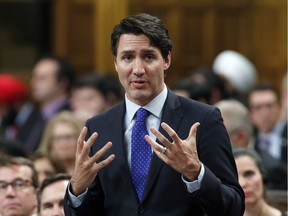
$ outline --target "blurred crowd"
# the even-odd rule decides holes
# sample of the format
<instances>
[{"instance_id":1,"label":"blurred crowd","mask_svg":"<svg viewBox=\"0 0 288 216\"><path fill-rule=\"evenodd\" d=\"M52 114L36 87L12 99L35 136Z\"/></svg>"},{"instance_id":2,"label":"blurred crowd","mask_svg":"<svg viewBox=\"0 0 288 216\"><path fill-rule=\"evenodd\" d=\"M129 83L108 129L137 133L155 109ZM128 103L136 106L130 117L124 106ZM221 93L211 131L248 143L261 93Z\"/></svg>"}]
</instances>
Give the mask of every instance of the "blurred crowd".
<instances>
[{"instance_id":1,"label":"blurred crowd","mask_svg":"<svg viewBox=\"0 0 288 216\"><path fill-rule=\"evenodd\" d=\"M6 71L0 74L0 216L19 215L64 215L62 206L65 189L74 170L75 155L78 135L85 124L86 120L107 110L122 100L125 95L118 79L108 72L92 71L77 78L73 65L65 59L54 56L45 56L37 61L32 69L30 82L26 83ZM283 78L283 84L281 88L275 86L270 82L259 82L257 70L251 61L240 53L231 50L227 50L218 54L211 66L190 71L188 76L176 83L170 87L176 94L215 106L219 108L231 142L231 147L234 152L240 183L244 190L246 198L246 215L256 215L255 202L265 203L260 207L272 212L278 211L267 204L264 197L264 189L279 190L287 191L287 73ZM258 177L263 184L260 188L253 188L254 179ZM17 214L18 210L24 214Z\"/></svg>"}]
</instances>

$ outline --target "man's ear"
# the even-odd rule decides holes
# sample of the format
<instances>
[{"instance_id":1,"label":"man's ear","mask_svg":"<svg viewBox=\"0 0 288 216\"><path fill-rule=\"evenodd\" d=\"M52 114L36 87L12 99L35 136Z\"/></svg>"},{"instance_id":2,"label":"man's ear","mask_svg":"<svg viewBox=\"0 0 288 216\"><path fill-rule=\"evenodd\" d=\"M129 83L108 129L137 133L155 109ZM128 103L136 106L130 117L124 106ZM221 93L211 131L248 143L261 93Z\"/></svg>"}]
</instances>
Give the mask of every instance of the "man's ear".
<instances>
[{"instance_id":1,"label":"man's ear","mask_svg":"<svg viewBox=\"0 0 288 216\"><path fill-rule=\"evenodd\" d=\"M116 60L116 57L114 57L114 66L116 71L118 72L118 68Z\"/></svg>"},{"instance_id":2,"label":"man's ear","mask_svg":"<svg viewBox=\"0 0 288 216\"><path fill-rule=\"evenodd\" d=\"M171 52L168 53L170 54L168 54L166 59L165 60L164 66L164 70L166 70L170 67L171 61Z\"/></svg>"}]
</instances>

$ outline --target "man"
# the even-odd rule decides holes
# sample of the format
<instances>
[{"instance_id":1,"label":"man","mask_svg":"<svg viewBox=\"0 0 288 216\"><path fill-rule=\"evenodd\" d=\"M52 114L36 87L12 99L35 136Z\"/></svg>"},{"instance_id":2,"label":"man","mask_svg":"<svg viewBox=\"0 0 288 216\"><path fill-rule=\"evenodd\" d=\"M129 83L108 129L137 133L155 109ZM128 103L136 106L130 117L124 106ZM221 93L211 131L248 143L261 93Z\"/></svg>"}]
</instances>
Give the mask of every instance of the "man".
<instances>
[{"instance_id":1,"label":"man","mask_svg":"<svg viewBox=\"0 0 288 216\"><path fill-rule=\"evenodd\" d=\"M72 92L70 100L71 102L71 108L76 117L80 119L84 124L87 119L92 117L102 112L103 112L117 103L119 103L123 98L123 91L119 82L116 78L111 75L99 74L93 73L82 77L76 81L72 88Z\"/></svg>"},{"instance_id":2,"label":"man","mask_svg":"<svg viewBox=\"0 0 288 216\"><path fill-rule=\"evenodd\" d=\"M115 57L114 63L121 83L126 93L124 102L104 113L89 119L79 137L77 147L75 169L66 194L66 201L64 206L66 215L109 215L132 216L137 215L158 216L225 215L242 215L244 208L244 197L243 192L237 180L237 174L229 140L218 109L189 99L177 96L168 89L164 82L165 71L169 68L171 61L172 43L168 36L168 32L161 20L156 17L145 14L138 14L124 19L115 27L111 36L112 52ZM150 129L149 135L145 135L146 128Z\"/></svg>"},{"instance_id":3,"label":"man","mask_svg":"<svg viewBox=\"0 0 288 216\"><path fill-rule=\"evenodd\" d=\"M33 101L37 104L37 108L30 108L30 112L19 124L20 130L17 138L22 141L25 149L28 153L36 152L45 126L48 119L49 119L56 113L63 110L70 110L69 100L71 87L74 79L75 73L71 64L64 59L53 56L46 56L38 60L33 69L31 81L31 94Z\"/></svg>"},{"instance_id":4,"label":"man","mask_svg":"<svg viewBox=\"0 0 288 216\"><path fill-rule=\"evenodd\" d=\"M246 148L246 147L250 148L254 148L254 137L252 125L250 121L248 108L242 103L240 101L233 99L229 99L225 100L221 100L213 105L217 106L220 110L223 118L224 124L227 130L233 148Z\"/></svg>"},{"instance_id":5,"label":"man","mask_svg":"<svg viewBox=\"0 0 288 216\"><path fill-rule=\"evenodd\" d=\"M0 216L29 216L36 215L37 209L37 201L36 194L38 185L37 178L37 174L32 161L25 158L19 157L12 157L4 156L0 158Z\"/></svg>"},{"instance_id":6,"label":"man","mask_svg":"<svg viewBox=\"0 0 288 216\"><path fill-rule=\"evenodd\" d=\"M65 191L71 177L68 174L60 173L53 176L46 178L40 188L38 192L38 201L39 205L38 208L39 216L64 216L64 207L63 209Z\"/></svg>"},{"instance_id":7,"label":"man","mask_svg":"<svg viewBox=\"0 0 288 216\"><path fill-rule=\"evenodd\" d=\"M249 93L248 99L251 121L255 128L255 149L259 154L263 161L263 165L267 170L268 178L271 178L272 185L268 185L267 187L273 189L287 189L287 122L285 122L280 119L281 115L281 105L280 94L275 87L270 83L257 83Z\"/></svg>"}]
</instances>

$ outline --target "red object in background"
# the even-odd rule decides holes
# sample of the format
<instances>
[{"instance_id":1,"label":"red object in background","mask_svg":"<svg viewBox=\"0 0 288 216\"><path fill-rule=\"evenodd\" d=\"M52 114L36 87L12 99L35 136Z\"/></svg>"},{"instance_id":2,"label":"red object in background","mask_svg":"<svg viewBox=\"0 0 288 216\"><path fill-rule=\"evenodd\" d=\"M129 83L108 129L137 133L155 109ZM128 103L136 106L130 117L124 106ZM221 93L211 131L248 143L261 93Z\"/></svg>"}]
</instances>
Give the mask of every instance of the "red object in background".
<instances>
[{"instance_id":1,"label":"red object in background","mask_svg":"<svg viewBox=\"0 0 288 216\"><path fill-rule=\"evenodd\" d=\"M16 103L20 102L26 99L27 95L27 88L26 84L12 75L5 73L1 73L0 76L0 104L12 105Z\"/></svg>"}]
</instances>

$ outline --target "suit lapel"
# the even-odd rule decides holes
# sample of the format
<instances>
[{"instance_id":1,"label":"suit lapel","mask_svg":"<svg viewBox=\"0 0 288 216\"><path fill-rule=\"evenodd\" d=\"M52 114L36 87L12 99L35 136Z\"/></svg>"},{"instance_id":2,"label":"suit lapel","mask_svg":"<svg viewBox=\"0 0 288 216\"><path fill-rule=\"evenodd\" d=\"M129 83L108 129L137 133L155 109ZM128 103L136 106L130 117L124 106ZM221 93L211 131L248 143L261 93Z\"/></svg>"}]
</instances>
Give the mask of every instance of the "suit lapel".
<instances>
[{"instance_id":1,"label":"suit lapel","mask_svg":"<svg viewBox=\"0 0 288 216\"><path fill-rule=\"evenodd\" d=\"M181 112L179 99L176 95L169 90L168 89L168 94L163 108L163 112L161 122L165 122L166 123L173 129L177 132L178 127L183 117ZM160 159L158 157L155 153L153 153L148 177L147 182L147 184L144 192L143 199L144 200L147 195L156 181L157 177L160 173L161 167L162 167L164 162ZM171 141L172 140L166 132L160 126L159 131L166 137ZM161 144L159 140L156 140L157 142Z\"/></svg>"}]
</instances>

